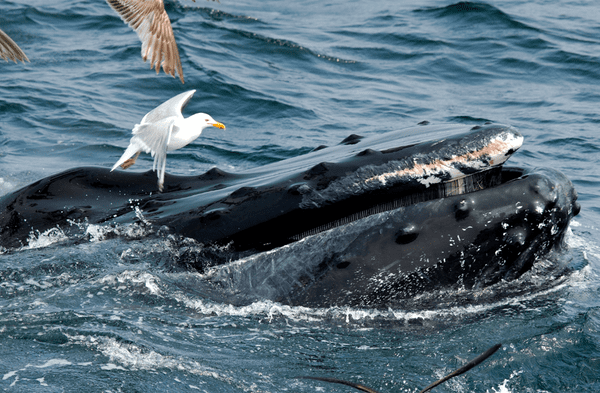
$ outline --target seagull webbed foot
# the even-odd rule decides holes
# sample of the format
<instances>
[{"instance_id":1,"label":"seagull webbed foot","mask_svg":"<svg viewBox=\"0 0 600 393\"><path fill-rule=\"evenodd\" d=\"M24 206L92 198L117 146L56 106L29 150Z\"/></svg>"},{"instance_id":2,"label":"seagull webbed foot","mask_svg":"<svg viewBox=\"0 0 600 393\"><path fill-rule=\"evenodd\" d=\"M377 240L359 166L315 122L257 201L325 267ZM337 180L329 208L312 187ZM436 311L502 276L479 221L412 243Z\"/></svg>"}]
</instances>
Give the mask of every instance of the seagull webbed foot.
<instances>
[{"instance_id":1,"label":"seagull webbed foot","mask_svg":"<svg viewBox=\"0 0 600 393\"><path fill-rule=\"evenodd\" d=\"M140 154L140 152L138 152L135 156L123 162L124 163L120 166L124 169L126 169L132 166L136 161L136 160Z\"/></svg>"}]
</instances>

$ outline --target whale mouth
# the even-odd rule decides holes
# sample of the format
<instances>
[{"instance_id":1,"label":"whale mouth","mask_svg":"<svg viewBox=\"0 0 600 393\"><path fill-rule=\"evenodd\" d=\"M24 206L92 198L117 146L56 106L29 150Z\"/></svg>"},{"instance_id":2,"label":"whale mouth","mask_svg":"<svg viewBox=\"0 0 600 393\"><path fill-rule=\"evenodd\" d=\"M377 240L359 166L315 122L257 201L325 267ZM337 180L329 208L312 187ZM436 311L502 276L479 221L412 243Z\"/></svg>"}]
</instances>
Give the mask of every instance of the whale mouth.
<instances>
[{"instance_id":1,"label":"whale mouth","mask_svg":"<svg viewBox=\"0 0 600 393\"><path fill-rule=\"evenodd\" d=\"M295 223L297 228L302 225L303 230L291 236L289 241L296 241L338 227L350 224L370 216L429 201L472 193L495 187L520 177L525 173L523 168L496 166L483 171L477 172L447 181L432 184L424 189L416 186L412 187L405 185L393 187L375 192L371 192L329 205L325 209L321 209L313 214L309 211L305 211L302 221ZM307 229L302 223L311 223Z\"/></svg>"}]
</instances>

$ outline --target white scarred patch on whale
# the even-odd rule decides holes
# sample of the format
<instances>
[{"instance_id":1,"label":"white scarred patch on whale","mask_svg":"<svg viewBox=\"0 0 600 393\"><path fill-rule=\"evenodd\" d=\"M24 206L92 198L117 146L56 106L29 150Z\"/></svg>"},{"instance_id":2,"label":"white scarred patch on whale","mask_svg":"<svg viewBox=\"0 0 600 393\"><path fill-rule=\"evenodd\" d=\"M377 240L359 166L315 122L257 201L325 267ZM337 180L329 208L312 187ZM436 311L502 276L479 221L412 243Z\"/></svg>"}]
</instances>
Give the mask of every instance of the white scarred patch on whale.
<instances>
[{"instance_id":1,"label":"white scarred patch on whale","mask_svg":"<svg viewBox=\"0 0 600 393\"><path fill-rule=\"evenodd\" d=\"M418 179L419 182L427 187L428 187L433 184L437 184L442 182L442 179L438 177L434 176L430 176L424 178Z\"/></svg>"},{"instance_id":2,"label":"white scarred patch on whale","mask_svg":"<svg viewBox=\"0 0 600 393\"><path fill-rule=\"evenodd\" d=\"M455 155L446 160L436 159L429 163L421 163L415 158L412 166L406 167L400 167L396 170L383 173L364 180L366 183L377 181L382 185L398 180L404 179L410 177L426 185L432 184L435 182L427 181L424 178L447 174L450 179L455 179L465 176L463 172L457 169L456 166L464 166L469 167L475 171L503 164L509 157L506 153L511 150L514 150L521 146L524 137L515 135L511 133L507 133L495 138L483 148L478 150L460 155Z\"/></svg>"},{"instance_id":3,"label":"white scarred patch on whale","mask_svg":"<svg viewBox=\"0 0 600 393\"><path fill-rule=\"evenodd\" d=\"M454 150L463 150L457 154L450 155L442 147L439 151L432 154L416 154L407 159L390 161L382 165L368 165L360 167L355 171L333 181L323 190L315 190L303 196L302 208L320 207L325 202L334 202L384 187L390 187L400 183L418 182L427 188L432 185L464 178L469 174L501 165L510 157L509 153L518 149L522 144L524 138L509 127L506 132L499 133L483 146L470 146L468 142ZM447 158L442 157L446 154Z\"/></svg>"}]
</instances>

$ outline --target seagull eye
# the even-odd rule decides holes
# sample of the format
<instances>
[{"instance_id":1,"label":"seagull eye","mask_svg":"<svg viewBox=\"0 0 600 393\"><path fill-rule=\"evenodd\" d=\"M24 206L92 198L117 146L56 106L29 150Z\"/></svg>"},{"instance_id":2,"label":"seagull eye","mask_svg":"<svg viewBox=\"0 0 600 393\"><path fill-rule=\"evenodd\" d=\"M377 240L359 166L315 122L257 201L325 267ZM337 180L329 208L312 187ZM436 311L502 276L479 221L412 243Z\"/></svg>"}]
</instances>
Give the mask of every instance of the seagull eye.
<instances>
[{"instance_id":1,"label":"seagull eye","mask_svg":"<svg viewBox=\"0 0 600 393\"><path fill-rule=\"evenodd\" d=\"M205 119L206 122L209 122L209 119Z\"/></svg>"}]
</instances>

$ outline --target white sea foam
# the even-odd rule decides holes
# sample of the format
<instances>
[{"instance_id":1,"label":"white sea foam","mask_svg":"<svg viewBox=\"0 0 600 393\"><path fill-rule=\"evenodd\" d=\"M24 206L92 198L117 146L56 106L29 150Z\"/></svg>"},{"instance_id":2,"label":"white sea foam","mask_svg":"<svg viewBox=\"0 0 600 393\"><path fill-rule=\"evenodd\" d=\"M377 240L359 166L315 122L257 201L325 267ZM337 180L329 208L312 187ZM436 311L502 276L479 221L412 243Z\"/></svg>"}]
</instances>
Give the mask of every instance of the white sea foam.
<instances>
[{"instance_id":1,"label":"white sea foam","mask_svg":"<svg viewBox=\"0 0 600 393\"><path fill-rule=\"evenodd\" d=\"M176 356L165 355L150 349L144 348L132 343L128 343L120 341L112 337L79 335L67 335L72 345L80 345L99 352L109 358L109 362L99 367L104 370L149 370L154 371L161 368L180 371L188 372L192 374L211 377L222 381L231 382L232 378L216 371L211 368L196 361Z\"/></svg>"},{"instance_id":2,"label":"white sea foam","mask_svg":"<svg viewBox=\"0 0 600 393\"><path fill-rule=\"evenodd\" d=\"M62 229L58 227L54 227L40 233L39 231L33 231L31 232L27 241L27 246L22 247L23 250L30 249L35 249L47 247L54 244L67 240L68 238L65 234Z\"/></svg>"},{"instance_id":3,"label":"white sea foam","mask_svg":"<svg viewBox=\"0 0 600 393\"><path fill-rule=\"evenodd\" d=\"M509 389L508 385L515 377L524 372L521 370L519 371L513 371L509 377L510 378L506 379L498 386L498 390L494 389L493 387L491 391L486 389L486 393L512 393L513 391Z\"/></svg>"},{"instance_id":4,"label":"white sea foam","mask_svg":"<svg viewBox=\"0 0 600 393\"><path fill-rule=\"evenodd\" d=\"M125 225L117 225L111 226L85 223L82 228L84 231L84 236L91 242L99 242L115 236L130 239L140 239L154 233L154 229L150 226L145 224L134 223Z\"/></svg>"},{"instance_id":5,"label":"white sea foam","mask_svg":"<svg viewBox=\"0 0 600 393\"><path fill-rule=\"evenodd\" d=\"M81 222L69 220L67 224L78 229L74 234L72 231L67 232L68 228L54 227L41 232L37 230L31 230L25 246L18 248L18 250L28 250L44 248L69 240L74 240L83 239L92 242L100 242L115 237L122 237L128 239L141 239L155 232L154 227L147 225L147 221L140 223L135 223L124 225L108 225L90 224L85 221ZM10 250L0 246L0 255L5 253Z\"/></svg>"},{"instance_id":6,"label":"white sea foam","mask_svg":"<svg viewBox=\"0 0 600 393\"><path fill-rule=\"evenodd\" d=\"M460 305L432 310L407 311L400 309L364 309L352 307L340 307L312 308L301 306L291 306L267 300L256 301L250 304L242 306L236 306L231 304L219 303L200 298L196 298L187 293L181 291L161 292L163 296L171 298L201 314L221 316L225 315L232 316L241 316L265 318L269 322L282 317L289 320L304 321L335 320L351 324L376 320L397 321L406 323L418 319L435 321L450 317L465 317L471 315L480 315L488 311L507 306L524 308L526 303L539 297L545 297L549 294L562 289L569 284L564 282L545 290L514 297L507 297L491 303L464 305ZM162 286L157 282L158 287ZM494 291L490 289L486 291Z\"/></svg>"},{"instance_id":7,"label":"white sea foam","mask_svg":"<svg viewBox=\"0 0 600 393\"><path fill-rule=\"evenodd\" d=\"M16 371L11 371L3 375L3 380L9 379L10 378L18 374L18 370L14 370Z\"/></svg>"},{"instance_id":8,"label":"white sea foam","mask_svg":"<svg viewBox=\"0 0 600 393\"><path fill-rule=\"evenodd\" d=\"M123 284L132 284L139 287L140 283L144 287L153 295L160 297L162 297L162 291L159 287L158 283L160 280L157 276L145 271L127 270L116 274L109 274L99 279L99 283L105 285L112 285L117 286L117 289L123 287Z\"/></svg>"},{"instance_id":9,"label":"white sea foam","mask_svg":"<svg viewBox=\"0 0 600 393\"><path fill-rule=\"evenodd\" d=\"M18 183L12 181L12 180L8 179L5 177L0 177L0 196L4 195L16 189Z\"/></svg>"},{"instance_id":10,"label":"white sea foam","mask_svg":"<svg viewBox=\"0 0 600 393\"><path fill-rule=\"evenodd\" d=\"M57 366L65 366L73 364L69 361L64 359L51 359L40 365L30 364L26 364L25 368L31 367L40 368L45 368Z\"/></svg>"},{"instance_id":11,"label":"white sea foam","mask_svg":"<svg viewBox=\"0 0 600 393\"><path fill-rule=\"evenodd\" d=\"M44 369L54 367L60 367L72 365L72 362L65 359L58 358L48 360L44 363L40 364L28 364L24 367L20 369L12 371L4 374L2 380L6 380L15 377L15 379L10 386L14 386L19 380L19 376L18 373L25 371L30 368ZM44 382L44 378L35 379L40 382L43 386L47 386Z\"/></svg>"}]
</instances>

